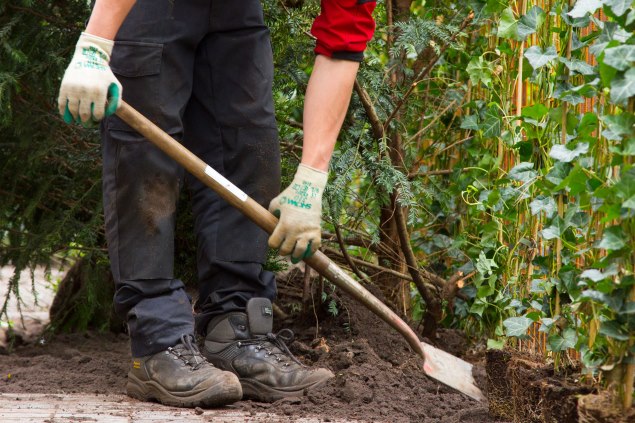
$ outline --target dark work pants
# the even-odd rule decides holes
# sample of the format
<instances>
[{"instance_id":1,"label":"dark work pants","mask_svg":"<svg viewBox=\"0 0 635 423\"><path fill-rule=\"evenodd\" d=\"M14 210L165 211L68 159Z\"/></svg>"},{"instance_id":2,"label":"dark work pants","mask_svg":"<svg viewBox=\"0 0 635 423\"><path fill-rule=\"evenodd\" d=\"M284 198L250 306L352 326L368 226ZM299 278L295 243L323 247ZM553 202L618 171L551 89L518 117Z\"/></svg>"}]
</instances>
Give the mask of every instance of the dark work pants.
<instances>
[{"instance_id":1,"label":"dark work pants","mask_svg":"<svg viewBox=\"0 0 635 423\"><path fill-rule=\"evenodd\" d=\"M266 205L279 191L279 154L272 96L272 54L268 29L264 25L261 6L258 0L223 1L219 0L138 0L117 35L110 66L123 86L123 98L262 205ZM204 333L211 316L242 309L251 297L275 297L275 282L272 274L262 269L266 254L267 235L142 137L113 115L102 123L104 207L109 254L116 285L115 308L128 322L133 356L139 357L155 353L175 344L181 335L194 333L192 306L182 283L173 273L175 213L179 191L184 181L191 191L198 251L197 257L200 294L197 303L196 331Z\"/></svg>"}]
</instances>

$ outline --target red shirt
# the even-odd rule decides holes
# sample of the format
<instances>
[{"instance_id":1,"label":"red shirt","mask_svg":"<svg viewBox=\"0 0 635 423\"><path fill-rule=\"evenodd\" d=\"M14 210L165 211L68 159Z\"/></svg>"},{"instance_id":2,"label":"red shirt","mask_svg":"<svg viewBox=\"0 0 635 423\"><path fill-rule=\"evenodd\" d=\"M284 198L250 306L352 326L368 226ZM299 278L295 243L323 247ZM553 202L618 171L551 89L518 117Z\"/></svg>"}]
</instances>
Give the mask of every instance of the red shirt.
<instances>
[{"instance_id":1,"label":"red shirt","mask_svg":"<svg viewBox=\"0 0 635 423\"><path fill-rule=\"evenodd\" d=\"M321 0L321 12L315 20L311 32L317 39L317 44L315 50L316 54L321 54L333 58L357 61L362 61L364 51L368 42L373 36L375 25L372 14L376 4L376 0Z\"/></svg>"}]
</instances>

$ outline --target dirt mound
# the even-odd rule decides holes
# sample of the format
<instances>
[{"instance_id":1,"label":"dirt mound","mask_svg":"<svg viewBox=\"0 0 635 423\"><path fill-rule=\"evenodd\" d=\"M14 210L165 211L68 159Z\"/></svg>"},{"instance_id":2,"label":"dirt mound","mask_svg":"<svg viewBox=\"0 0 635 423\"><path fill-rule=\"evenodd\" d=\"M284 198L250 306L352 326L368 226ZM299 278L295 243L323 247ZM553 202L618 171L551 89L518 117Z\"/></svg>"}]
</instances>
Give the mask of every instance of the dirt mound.
<instances>
[{"instance_id":1,"label":"dirt mound","mask_svg":"<svg viewBox=\"0 0 635 423\"><path fill-rule=\"evenodd\" d=\"M339 301L337 319L317 319L322 338L315 339L316 318L305 322L295 319L291 324L299 339L292 346L292 351L306 362L332 369L337 376L324 387L308 393L303 397L292 401L284 400L270 406L285 413L300 416L318 415L323 417L395 422L476 422L481 423L497 421L488 414L487 404L477 402L425 376L422 370L423 361L409 349L405 340L395 331L368 310L344 296ZM438 346L454 354L466 352L467 346L465 337L461 333L443 329L439 334ZM484 374L484 367L477 365L476 374Z\"/></svg>"}]
</instances>

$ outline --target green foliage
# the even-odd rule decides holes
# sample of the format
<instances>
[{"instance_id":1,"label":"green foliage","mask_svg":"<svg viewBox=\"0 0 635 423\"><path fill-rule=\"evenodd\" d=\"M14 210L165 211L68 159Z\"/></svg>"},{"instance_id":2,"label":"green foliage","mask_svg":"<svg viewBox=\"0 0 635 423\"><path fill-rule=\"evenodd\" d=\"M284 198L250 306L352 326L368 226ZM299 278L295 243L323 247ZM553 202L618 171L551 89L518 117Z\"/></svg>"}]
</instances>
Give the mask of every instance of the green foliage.
<instances>
[{"instance_id":1,"label":"green foliage","mask_svg":"<svg viewBox=\"0 0 635 423\"><path fill-rule=\"evenodd\" d=\"M1 1L0 6L0 119L0 161L2 168L0 181L0 266L11 262L16 268L16 277L12 281L12 290L5 295L19 295L17 276L21 270L29 266L48 263L53 255L66 255L78 248L98 262L104 258L99 169L100 158L99 145L96 132L82 130L65 125L58 116L55 101L61 77L88 12L87 2L81 1L47 2ZM6 311L6 301L2 301L0 315Z\"/></svg>"},{"instance_id":2,"label":"green foliage","mask_svg":"<svg viewBox=\"0 0 635 423\"><path fill-rule=\"evenodd\" d=\"M628 349L635 339L635 325L632 318L635 262L632 249L635 239L635 176L633 165L635 134L634 98L635 94L635 41L633 21L626 18L634 11L632 2L591 0L578 0L570 11L566 2L556 2L548 16L530 5L526 14L516 17L511 7L499 10L496 47L475 51L467 70L473 83L484 81L490 90L479 100L504 113L500 132L493 145L483 132L475 133L481 144L481 155L491 154L495 145L499 161L512 152L512 165L505 178L492 179L474 178L469 198L479 198L477 202L466 200L468 224L475 232L486 220L496 222L489 236L485 230L475 241L483 251L471 254L479 274L498 281L490 290L477 289L470 312L480 315L483 302L489 302L495 292L509 292L513 300L501 296L497 303L506 337L523 338L534 323L547 335L547 349L557 362L565 350L575 348L581 351L584 364L592 371L598 371L601 364L631 363L635 352ZM505 82L521 79L527 94L519 117L512 113L515 87ZM507 208L499 207L505 191L516 186L521 192ZM522 52L529 68L520 75L513 64ZM501 78L491 78L493 65L498 62L505 63ZM610 18L601 22L589 15L601 7ZM462 125L467 129L482 129L479 118ZM591 25L598 29L582 37L582 29ZM588 98L593 101L593 109L581 108ZM520 22L530 23L526 33ZM472 207L489 215L476 215ZM519 40L527 40L521 51ZM532 41L526 35L535 33Z\"/></svg>"}]
</instances>

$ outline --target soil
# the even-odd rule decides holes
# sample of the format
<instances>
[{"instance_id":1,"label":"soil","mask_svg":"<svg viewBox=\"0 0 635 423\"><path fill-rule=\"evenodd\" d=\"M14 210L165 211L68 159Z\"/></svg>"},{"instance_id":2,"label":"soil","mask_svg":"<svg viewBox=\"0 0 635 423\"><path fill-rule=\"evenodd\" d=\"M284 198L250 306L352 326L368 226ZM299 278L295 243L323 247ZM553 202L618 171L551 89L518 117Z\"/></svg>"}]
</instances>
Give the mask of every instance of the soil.
<instances>
[{"instance_id":1,"label":"soil","mask_svg":"<svg viewBox=\"0 0 635 423\"><path fill-rule=\"evenodd\" d=\"M511 384L507 377L507 373L511 356L511 352L494 349L486 352L486 367L488 394L489 410L492 415L502 418L513 419L513 413L514 409L512 399Z\"/></svg>"},{"instance_id":2,"label":"soil","mask_svg":"<svg viewBox=\"0 0 635 423\"><path fill-rule=\"evenodd\" d=\"M628 413L624 413L619 404L615 404L615 395L606 391L596 394L591 394L580 397L579 404L579 423L631 423L635 421L635 408L632 408Z\"/></svg>"},{"instance_id":3,"label":"soil","mask_svg":"<svg viewBox=\"0 0 635 423\"><path fill-rule=\"evenodd\" d=\"M489 410L492 415L511 420L516 423L577 423L583 421L579 415L578 398L595 392L595 388L579 383L580 369L572 365L555 371L553 364L545 364L543 357L534 357L529 354L506 350L489 350L486 354L486 364L489 404ZM618 422L610 419L601 422Z\"/></svg>"},{"instance_id":4,"label":"soil","mask_svg":"<svg viewBox=\"0 0 635 423\"><path fill-rule=\"evenodd\" d=\"M338 298L338 318L325 318L324 311L304 317L293 315L293 321L284 322L296 333L296 341L290 346L295 355L306 363L330 368L337 376L322 388L307 392L300 398L285 399L272 404L243 401L231 406L254 414L263 411L287 416L291 419L314 416L324 421L339 419L368 421L442 423L483 423L501 421L489 415L487 403L475 401L425 376L420 359L410 351L402 337L364 308L345 298ZM129 345L126 335L86 333L80 334L58 335L50 339L41 338L36 342L16 347L10 354L0 356L0 393L42 393L59 394L66 393L123 394L129 362ZM434 344L451 352L465 354L467 350L467 341L459 332L443 330ZM484 381L484 356L475 365L476 380Z\"/></svg>"}]
</instances>

